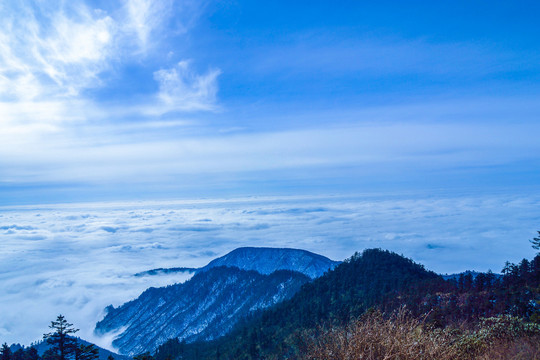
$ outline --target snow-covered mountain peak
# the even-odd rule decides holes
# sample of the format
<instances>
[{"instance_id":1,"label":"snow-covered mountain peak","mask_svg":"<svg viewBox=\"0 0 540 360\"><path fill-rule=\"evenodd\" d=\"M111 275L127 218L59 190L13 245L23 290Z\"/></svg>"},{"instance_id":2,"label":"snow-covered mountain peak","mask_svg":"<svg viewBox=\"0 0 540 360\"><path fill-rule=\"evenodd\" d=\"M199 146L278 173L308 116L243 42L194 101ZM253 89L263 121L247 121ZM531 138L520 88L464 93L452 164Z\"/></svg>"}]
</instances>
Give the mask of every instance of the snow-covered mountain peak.
<instances>
[{"instance_id":1,"label":"snow-covered mountain peak","mask_svg":"<svg viewBox=\"0 0 540 360\"><path fill-rule=\"evenodd\" d=\"M204 271L214 267L223 266L236 267L243 270L254 270L262 274L270 274L275 271L280 270L290 270L300 272L312 278L319 277L327 271L332 269L340 263L338 261L334 261L323 256L304 250L288 248L248 247L242 247L234 250L225 255L214 260L198 271Z\"/></svg>"}]
</instances>

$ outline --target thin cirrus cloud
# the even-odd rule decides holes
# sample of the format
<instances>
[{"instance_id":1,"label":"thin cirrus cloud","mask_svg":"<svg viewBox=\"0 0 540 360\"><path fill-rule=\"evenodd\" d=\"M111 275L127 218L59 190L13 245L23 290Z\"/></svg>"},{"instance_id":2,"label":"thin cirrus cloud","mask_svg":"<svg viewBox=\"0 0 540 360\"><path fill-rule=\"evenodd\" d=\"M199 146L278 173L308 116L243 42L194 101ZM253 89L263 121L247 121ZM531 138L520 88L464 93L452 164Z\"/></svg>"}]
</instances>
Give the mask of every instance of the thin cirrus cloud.
<instances>
[{"instance_id":1,"label":"thin cirrus cloud","mask_svg":"<svg viewBox=\"0 0 540 360\"><path fill-rule=\"evenodd\" d=\"M158 127L155 141L149 134L150 128L136 130L145 138L138 139L136 134L117 135L115 143L106 143L99 133L77 142L61 137L54 137L36 154L34 149L22 147L1 160L5 175L21 181L28 178L53 182L62 181L105 181L129 183L135 181L158 183L169 176L175 177L185 174L211 174L310 168L325 169L338 166L377 169L398 175L406 167L413 171L436 170L449 170L457 167L502 166L523 161L535 160L540 149L534 135L538 130L538 125L531 121L525 111L520 115L524 122L491 124L489 113L484 115L485 125L481 120L482 109L472 108L464 111L477 119L474 123L458 123L441 120L418 123L388 121L397 117L412 118L434 118L440 110L450 107L464 109L471 105L466 103L443 103L434 108L413 106L373 110L346 115L372 120L364 125L338 124L332 127L318 127L260 133L235 133L217 136L188 136L174 132L165 135ZM504 103L503 108L513 107L518 115L523 102ZM31 164L24 173L20 173L20 163ZM460 110L456 110L456 116L462 117ZM5 146L0 145L0 150L8 151Z\"/></svg>"},{"instance_id":2,"label":"thin cirrus cloud","mask_svg":"<svg viewBox=\"0 0 540 360\"><path fill-rule=\"evenodd\" d=\"M154 72L154 78L159 84L159 92L157 96L164 106L156 109L159 114L176 110L188 111L199 110L211 110L215 109L217 89L217 78L220 74L220 70L211 70L207 73L203 75L199 75L192 70L189 61L184 60L178 63L176 66L169 69L162 69Z\"/></svg>"},{"instance_id":3,"label":"thin cirrus cloud","mask_svg":"<svg viewBox=\"0 0 540 360\"><path fill-rule=\"evenodd\" d=\"M115 3L116 7L109 12L91 8L81 2L66 3L62 2L41 3L12 2L1 5L4 15L0 21L0 112L5 134L17 134L25 127L27 132L43 133L59 131L75 120L83 121L111 113L107 108L93 97L88 95L88 91L107 87L117 69L137 58L144 62L144 55L135 55L139 53L147 53L149 48L160 42L152 36L158 33L170 17L171 1L156 2L140 0L131 0L124 3ZM159 92L148 98L146 106L154 113L163 113L176 110L207 110L212 108L217 90L218 69L203 75L196 74L185 60L170 69L159 66L155 71Z\"/></svg>"},{"instance_id":4,"label":"thin cirrus cloud","mask_svg":"<svg viewBox=\"0 0 540 360\"><path fill-rule=\"evenodd\" d=\"M83 4L75 4L66 9L50 9L39 3L32 6L25 3L4 5L12 7L3 11L13 14L2 18L2 30L0 34L2 52L0 56L2 87L2 97L4 101L31 100L39 100L52 97L59 99L76 96L84 89L101 85L98 75L109 67L109 62L114 55L114 38L117 27L111 16L93 12ZM41 21L37 19L39 14Z\"/></svg>"},{"instance_id":5,"label":"thin cirrus cloud","mask_svg":"<svg viewBox=\"0 0 540 360\"><path fill-rule=\"evenodd\" d=\"M151 45L151 40L152 34L161 30L166 19L173 15L173 0L154 1L144 0L127 0L124 4L124 8L126 15L124 29L127 33L135 33L137 44L140 52L144 53L148 51Z\"/></svg>"}]
</instances>

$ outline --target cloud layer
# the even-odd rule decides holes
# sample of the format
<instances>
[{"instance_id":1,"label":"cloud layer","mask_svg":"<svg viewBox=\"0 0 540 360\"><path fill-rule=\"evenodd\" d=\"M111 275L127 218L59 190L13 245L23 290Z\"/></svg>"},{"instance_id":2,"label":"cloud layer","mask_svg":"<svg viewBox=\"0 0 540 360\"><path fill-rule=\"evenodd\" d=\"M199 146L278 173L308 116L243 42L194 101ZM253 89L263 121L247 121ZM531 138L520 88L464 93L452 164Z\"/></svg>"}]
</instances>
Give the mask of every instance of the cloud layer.
<instances>
[{"instance_id":1,"label":"cloud layer","mask_svg":"<svg viewBox=\"0 0 540 360\"><path fill-rule=\"evenodd\" d=\"M4 310L0 325L1 341L28 343L39 339L49 323L58 313L62 313L81 330L81 336L107 346L107 339L93 338L93 325L101 318L104 307L110 304L117 306L135 297L149 286L161 286L187 279L189 275L178 274L155 277L133 277L135 273L155 268L180 267L199 267L239 246L262 246L302 248L339 260L365 248L381 247L402 253L438 272L455 272L467 269L500 271L506 260L517 261L533 254L527 240L535 233L540 206L540 198L507 196L479 196L439 198L381 197L304 197L250 198L152 203L104 203L5 208L0 211L0 280L3 290L0 296L0 307Z\"/></svg>"}]
</instances>

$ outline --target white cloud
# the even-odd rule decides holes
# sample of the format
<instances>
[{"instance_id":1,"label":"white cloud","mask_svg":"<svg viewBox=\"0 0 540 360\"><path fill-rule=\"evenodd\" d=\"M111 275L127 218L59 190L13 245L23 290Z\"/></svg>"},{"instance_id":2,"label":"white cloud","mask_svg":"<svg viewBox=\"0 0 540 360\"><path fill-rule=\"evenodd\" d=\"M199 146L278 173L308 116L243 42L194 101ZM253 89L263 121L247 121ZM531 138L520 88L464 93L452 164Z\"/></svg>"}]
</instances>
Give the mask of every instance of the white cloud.
<instances>
[{"instance_id":1,"label":"white cloud","mask_svg":"<svg viewBox=\"0 0 540 360\"><path fill-rule=\"evenodd\" d=\"M126 0L124 6L127 13L126 22L123 29L128 33L135 33L140 51L147 52L149 48L152 44L150 40L152 33L161 29L169 18L173 15L173 4L172 0Z\"/></svg>"},{"instance_id":2,"label":"white cloud","mask_svg":"<svg viewBox=\"0 0 540 360\"><path fill-rule=\"evenodd\" d=\"M20 3L9 9L11 16L2 17L0 35L0 78L3 85L0 89L0 96L3 101L34 100L39 101L43 98L73 96L78 95L82 90L100 85L98 75L109 67L109 61L113 54L113 40L116 25L113 19L105 14L93 11L80 3L64 10L60 8L51 13L45 9Z\"/></svg>"},{"instance_id":3,"label":"white cloud","mask_svg":"<svg viewBox=\"0 0 540 360\"><path fill-rule=\"evenodd\" d=\"M139 106L121 106L122 111L101 103L90 97L88 90L110 86L104 78L105 74L114 72L127 63L135 61L141 48L147 49L152 43L156 48L162 44L161 31L168 19L174 15L171 0L158 1L130 0L124 3L112 3L110 12L94 8L82 2L7 2L2 5L0 21L0 124L2 128L2 137L8 137L10 142L25 142L27 134L37 138L43 138L54 132L62 132L67 137L69 127L87 120L106 119L110 122L117 116L140 114ZM186 66L157 72L156 79L160 85L160 93L142 106L152 110L150 115L162 114L174 110L208 110L214 105L217 88L216 82L217 70L204 75L198 75ZM138 50L134 50L133 43L137 43ZM35 146L42 146L37 140ZM187 11L185 16L193 14Z\"/></svg>"},{"instance_id":4,"label":"white cloud","mask_svg":"<svg viewBox=\"0 0 540 360\"><path fill-rule=\"evenodd\" d=\"M77 96L82 90L102 85L98 75L108 68L114 55L113 49L116 25L113 19L108 16L102 16L96 17L89 9L81 6L76 15L76 19L67 17L64 13L56 14L52 20L53 28L51 35L43 39L36 37L31 41L41 47L34 54L39 62L39 66L58 86L59 90L69 96Z\"/></svg>"},{"instance_id":5,"label":"white cloud","mask_svg":"<svg viewBox=\"0 0 540 360\"><path fill-rule=\"evenodd\" d=\"M164 106L157 107L157 111L164 112L178 110L211 110L215 108L215 104L217 91L217 78L220 74L220 70L211 70L203 75L199 75L192 70L189 61L181 61L175 67L168 69L164 69L154 72L154 78L159 84L159 92L158 97Z\"/></svg>"},{"instance_id":6,"label":"white cloud","mask_svg":"<svg viewBox=\"0 0 540 360\"><path fill-rule=\"evenodd\" d=\"M37 150L42 145L41 141L52 133L62 132L68 124L76 124L87 119L94 111L94 105L82 95L85 90L103 85L99 75L109 69L116 52L114 40L116 29L115 21L104 13L94 11L80 3L60 4L56 2L46 3L13 2L4 4L4 14L0 19L0 123L2 130L0 137L4 147L10 151L31 144L25 148Z\"/></svg>"}]
</instances>

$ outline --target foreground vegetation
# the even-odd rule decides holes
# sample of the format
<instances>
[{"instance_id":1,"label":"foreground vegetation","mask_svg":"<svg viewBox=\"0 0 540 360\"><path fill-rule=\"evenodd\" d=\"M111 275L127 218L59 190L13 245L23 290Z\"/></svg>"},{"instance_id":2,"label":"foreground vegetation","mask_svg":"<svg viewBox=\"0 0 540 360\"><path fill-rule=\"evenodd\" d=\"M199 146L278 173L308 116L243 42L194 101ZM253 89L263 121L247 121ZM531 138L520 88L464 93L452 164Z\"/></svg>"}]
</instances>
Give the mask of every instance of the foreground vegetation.
<instances>
[{"instance_id":1,"label":"foreground vegetation","mask_svg":"<svg viewBox=\"0 0 540 360\"><path fill-rule=\"evenodd\" d=\"M307 360L327 360L364 359L368 360L389 359L411 360L422 359L455 360L484 359L536 359L540 357L540 328L539 324L525 323L519 318L506 315L483 319L470 328L456 327L437 328L413 316L403 308L386 317L379 311L371 312L344 326L331 328L326 330L306 331L304 337L306 344L301 358Z\"/></svg>"}]
</instances>

